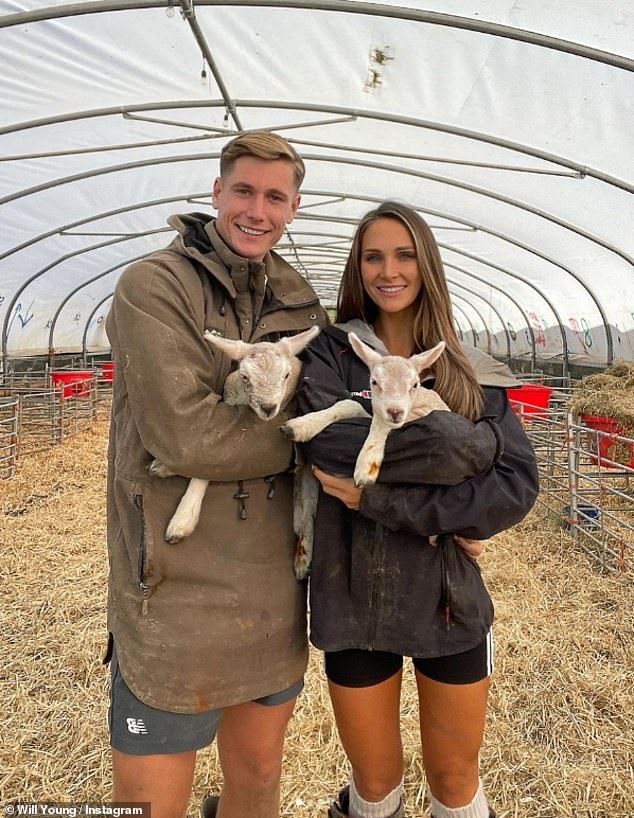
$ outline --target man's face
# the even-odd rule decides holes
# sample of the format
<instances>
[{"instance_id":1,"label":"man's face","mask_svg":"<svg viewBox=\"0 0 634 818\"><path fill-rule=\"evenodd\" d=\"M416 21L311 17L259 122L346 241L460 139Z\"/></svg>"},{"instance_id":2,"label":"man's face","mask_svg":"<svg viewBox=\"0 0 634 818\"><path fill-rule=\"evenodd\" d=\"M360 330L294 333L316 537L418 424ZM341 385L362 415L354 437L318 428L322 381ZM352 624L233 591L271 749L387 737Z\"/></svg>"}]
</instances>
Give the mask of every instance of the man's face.
<instances>
[{"instance_id":1,"label":"man's face","mask_svg":"<svg viewBox=\"0 0 634 818\"><path fill-rule=\"evenodd\" d=\"M216 229L227 245L237 254L250 260L261 261L266 253L279 241L287 224L292 222L300 202L300 196L296 189L292 164L284 160L263 160L250 156L242 156L237 159L229 173L223 177L216 178L213 187L212 203L217 210Z\"/></svg>"}]
</instances>

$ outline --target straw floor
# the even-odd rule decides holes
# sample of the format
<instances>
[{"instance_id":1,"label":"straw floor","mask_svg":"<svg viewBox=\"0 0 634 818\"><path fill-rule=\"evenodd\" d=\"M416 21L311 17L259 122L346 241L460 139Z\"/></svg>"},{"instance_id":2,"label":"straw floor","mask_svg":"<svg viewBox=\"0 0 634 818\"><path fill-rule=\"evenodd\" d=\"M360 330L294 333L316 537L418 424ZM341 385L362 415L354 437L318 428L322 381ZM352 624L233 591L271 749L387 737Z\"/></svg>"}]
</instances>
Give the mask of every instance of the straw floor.
<instances>
[{"instance_id":1,"label":"straw floor","mask_svg":"<svg viewBox=\"0 0 634 818\"><path fill-rule=\"evenodd\" d=\"M492 689L482 769L485 786L501 818L631 818L634 814L634 587L630 577L603 576L554 529L535 513L522 526L491 541L480 563L496 603L497 671ZM89 431L63 445L23 460L14 479L0 483L0 591L0 642L3 654L0 666L0 805L10 800L79 802L109 800L110 780L106 725L107 672L99 662L103 646L106 566L104 508L106 421L101 420ZM347 768L339 746L317 654L312 656L307 681L288 732L284 773L282 815L308 818L323 816L329 798L347 778ZM414 687L409 669L405 679L402 707L406 768L405 783L409 818L425 815ZM199 797L218 787L219 774L214 747L200 753L189 815L196 815Z\"/></svg>"}]
</instances>

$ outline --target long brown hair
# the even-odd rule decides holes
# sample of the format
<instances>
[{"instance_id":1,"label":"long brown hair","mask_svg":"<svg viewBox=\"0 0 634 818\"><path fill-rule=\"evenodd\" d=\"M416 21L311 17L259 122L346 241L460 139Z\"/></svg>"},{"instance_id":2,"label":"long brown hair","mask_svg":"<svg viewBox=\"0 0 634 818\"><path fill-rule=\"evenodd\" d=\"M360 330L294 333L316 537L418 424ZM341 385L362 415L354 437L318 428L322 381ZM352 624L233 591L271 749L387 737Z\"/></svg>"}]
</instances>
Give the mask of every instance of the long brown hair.
<instances>
[{"instance_id":1,"label":"long brown hair","mask_svg":"<svg viewBox=\"0 0 634 818\"><path fill-rule=\"evenodd\" d=\"M336 321L343 322L359 318L372 326L379 311L364 289L361 274L361 257L363 238L368 226L380 218L390 218L400 221L411 234L423 287L418 299L418 309L412 325L412 337L415 350L422 351L430 348L443 339L447 348L433 366L435 381L434 388L452 410L474 420L480 415L483 403L483 394L471 365L462 349L454 324L449 294L439 249L431 230L424 220L415 210L399 202L386 201L368 213L361 219L354 236L339 290Z\"/></svg>"}]
</instances>

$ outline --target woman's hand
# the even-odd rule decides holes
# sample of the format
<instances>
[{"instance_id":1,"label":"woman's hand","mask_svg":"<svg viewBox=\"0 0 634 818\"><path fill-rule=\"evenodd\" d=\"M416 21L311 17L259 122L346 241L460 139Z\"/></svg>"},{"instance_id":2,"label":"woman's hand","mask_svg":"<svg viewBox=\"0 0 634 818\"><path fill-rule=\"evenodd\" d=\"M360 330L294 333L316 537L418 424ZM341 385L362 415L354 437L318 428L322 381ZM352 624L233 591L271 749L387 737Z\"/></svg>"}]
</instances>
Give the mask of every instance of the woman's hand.
<instances>
[{"instance_id":1,"label":"woman's hand","mask_svg":"<svg viewBox=\"0 0 634 818\"><path fill-rule=\"evenodd\" d=\"M314 466L311 467L313 473L320 483L324 492L338 499L346 505L349 509L355 510L359 509L361 494L362 490L355 485L353 478L343 477L336 477L325 472Z\"/></svg>"},{"instance_id":2,"label":"woman's hand","mask_svg":"<svg viewBox=\"0 0 634 818\"><path fill-rule=\"evenodd\" d=\"M480 540L470 539L454 535L454 542L458 545L472 558L476 559L481 555L484 545L488 540Z\"/></svg>"}]
</instances>

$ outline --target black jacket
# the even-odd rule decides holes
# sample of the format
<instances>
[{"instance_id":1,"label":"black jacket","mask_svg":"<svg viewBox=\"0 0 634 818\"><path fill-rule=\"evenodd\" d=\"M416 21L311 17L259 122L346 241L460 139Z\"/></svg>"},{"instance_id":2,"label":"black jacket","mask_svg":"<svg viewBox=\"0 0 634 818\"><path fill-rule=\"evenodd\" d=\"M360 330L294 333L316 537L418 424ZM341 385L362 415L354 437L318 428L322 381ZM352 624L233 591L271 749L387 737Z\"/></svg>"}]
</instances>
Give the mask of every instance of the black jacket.
<instances>
[{"instance_id":1,"label":"black jacket","mask_svg":"<svg viewBox=\"0 0 634 818\"><path fill-rule=\"evenodd\" d=\"M434 657L467 651L481 642L493 621L493 607L478 566L448 535L432 546L428 537L454 533L482 540L519 522L532 507L538 492L538 475L532 447L508 403L503 385L517 385L510 371L482 353L465 350L474 361L485 396L484 415L476 424L455 413L434 412L389 434L378 483L363 490L359 512L351 511L336 499L320 491L310 585L312 642L328 652L352 648L384 650L417 657ZM304 364L298 391L300 413L322 409L340 399L353 397L371 413L369 371L348 345L347 333L336 325L325 329L303 354ZM369 429L369 418L336 422L303 447L306 459L329 473L352 476L356 458ZM367 326L355 321L354 331L377 349L382 345Z\"/></svg>"}]
</instances>

